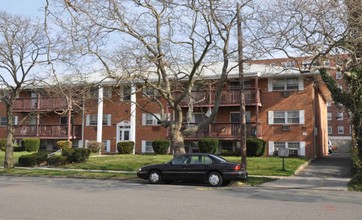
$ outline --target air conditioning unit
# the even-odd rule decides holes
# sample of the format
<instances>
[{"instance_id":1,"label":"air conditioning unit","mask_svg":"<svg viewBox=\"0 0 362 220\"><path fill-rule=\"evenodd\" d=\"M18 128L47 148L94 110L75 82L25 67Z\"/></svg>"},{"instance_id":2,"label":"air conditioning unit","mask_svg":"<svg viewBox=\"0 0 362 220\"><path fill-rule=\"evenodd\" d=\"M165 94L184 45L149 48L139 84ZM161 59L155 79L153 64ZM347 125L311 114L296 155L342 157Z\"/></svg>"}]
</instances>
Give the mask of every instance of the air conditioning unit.
<instances>
[{"instance_id":1,"label":"air conditioning unit","mask_svg":"<svg viewBox=\"0 0 362 220\"><path fill-rule=\"evenodd\" d=\"M289 149L289 156L298 156L298 149Z\"/></svg>"},{"instance_id":2,"label":"air conditioning unit","mask_svg":"<svg viewBox=\"0 0 362 220\"><path fill-rule=\"evenodd\" d=\"M282 94L283 97L289 97L290 96L290 92L288 91L283 91Z\"/></svg>"},{"instance_id":3,"label":"air conditioning unit","mask_svg":"<svg viewBox=\"0 0 362 220\"><path fill-rule=\"evenodd\" d=\"M288 125L283 125L282 128L283 131L290 131L290 126Z\"/></svg>"}]
</instances>

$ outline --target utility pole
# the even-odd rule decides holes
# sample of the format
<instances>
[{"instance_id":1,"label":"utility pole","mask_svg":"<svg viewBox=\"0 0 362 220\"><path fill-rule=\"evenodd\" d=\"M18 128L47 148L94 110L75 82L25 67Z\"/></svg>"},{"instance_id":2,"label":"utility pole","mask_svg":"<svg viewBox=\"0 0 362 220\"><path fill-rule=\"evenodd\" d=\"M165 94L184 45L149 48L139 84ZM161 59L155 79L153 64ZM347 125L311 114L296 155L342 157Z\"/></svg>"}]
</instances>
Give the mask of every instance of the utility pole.
<instances>
[{"instance_id":1,"label":"utility pole","mask_svg":"<svg viewBox=\"0 0 362 220\"><path fill-rule=\"evenodd\" d=\"M242 32L241 21L240 5L241 4L237 3L237 25L238 47L238 55L239 73L239 77L240 99L240 136L241 158L241 162L245 169L247 169L246 146L246 127L245 108L245 102L244 81L244 73L243 62L244 64L243 55L243 36Z\"/></svg>"}]
</instances>

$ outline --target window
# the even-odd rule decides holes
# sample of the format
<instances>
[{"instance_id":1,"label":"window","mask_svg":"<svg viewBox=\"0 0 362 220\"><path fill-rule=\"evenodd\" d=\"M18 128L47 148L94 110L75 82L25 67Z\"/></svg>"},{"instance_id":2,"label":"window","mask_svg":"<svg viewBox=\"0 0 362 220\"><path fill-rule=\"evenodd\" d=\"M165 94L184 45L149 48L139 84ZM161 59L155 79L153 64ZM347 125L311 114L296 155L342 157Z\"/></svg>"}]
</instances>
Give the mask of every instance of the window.
<instances>
[{"instance_id":1,"label":"window","mask_svg":"<svg viewBox=\"0 0 362 220\"><path fill-rule=\"evenodd\" d=\"M0 120L0 126L7 126L7 117L1 117ZM13 116L13 125L17 125L18 123L18 116Z\"/></svg>"},{"instance_id":2,"label":"window","mask_svg":"<svg viewBox=\"0 0 362 220\"><path fill-rule=\"evenodd\" d=\"M159 96L159 94L158 90L155 89L151 87L147 87L143 89L143 93L147 96L151 97L155 97Z\"/></svg>"},{"instance_id":3,"label":"window","mask_svg":"<svg viewBox=\"0 0 362 220\"><path fill-rule=\"evenodd\" d=\"M301 111L270 111L268 112L269 116L269 124L304 124L304 110L299 110Z\"/></svg>"},{"instance_id":4,"label":"window","mask_svg":"<svg viewBox=\"0 0 362 220\"><path fill-rule=\"evenodd\" d=\"M203 118L203 114L200 112L196 113L193 113L192 118L192 123L199 123L203 121L204 120Z\"/></svg>"},{"instance_id":5,"label":"window","mask_svg":"<svg viewBox=\"0 0 362 220\"><path fill-rule=\"evenodd\" d=\"M326 66L330 66L330 60L325 60L324 62L323 60L323 65Z\"/></svg>"},{"instance_id":6,"label":"window","mask_svg":"<svg viewBox=\"0 0 362 220\"><path fill-rule=\"evenodd\" d=\"M240 112L231 112L230 115L230 122L233 123L240 123ZM251 121L251 112L249 111L245 111L245 115L246 123L250 123Z\"/></svg>"},{"instance_id":7,"label":"window","mask_svg":"<svg viewBox=\"0 0 362 220\"><path fill-rule=\"evenodd\" d=\"M338 126L338 134L344 134L344 126Z\"/></svg>"},{"instance_id":8,"label":"window","mask_svg":"<svg viewBox=\"0 0 362 220\"><path fill-rule=\"evenodd\" d=\"M103 150L105 152L110 152L110 140L103 140L102 142L104 147Z\"/></svg>"},{"instance_id":9,"label":"window","mask_svg":"<svg viewBox=\"0 0 362 220\"><path fill-rule=\"evenodd\" d=\"M152 145L152 141L142 141L142 153L154 153Z\"/></svg>"},{"instance_id":10,"label":"window","mask_svg":"<svg viewBox=\"0 0 362 220\"><path fill-rule=\"evenodd\" d=\"M125 85L121 87L120 96L120 100L123 101L130 101L131 99L131 95L132 91L130 86L127 86Z\"/></svg>"},{"instance_id":11,"label":"window","mask_svg":"<svg viewBox=\"0 0 362 220\"><path fill-rule=\"evenodd\" d=\"M96 115L87 115L86 118L86 125L89 126L97 126L97 124L98 116ZM104 113L103 118L102 124L105 125L110 126L111 124L111 114L105 114Z\"/></svg>"},{"instance_id":12,"label":"window","mask_svg":"<svg viewBox=\"0 0 362 220\"><path fill-rule=\"evenodd\" d=\"M282 65L284 68L291 68L295 67L295 62L293 61L286 61L288 62L283 62Z\"/></svg>"},{"instance_id":13,"label":"window","mask_svg":"<svg viewBox=\"0 0 362 220\"><path fill-rule=\"evenodd\" d=\"M331 102L329 101L327 101L326 104L327 107L331 107Z\"/></svg>"},{"instance_id":14,"label":"window","mask_svg":"<svg viewBox=\"0 0 362 220\"><path fill-rule=\"evenodd\" d=\"M337 112L337 120L343 120L343 112L339 112L338 114Z\"/></svg>"},{"instance_id":15,"label":"window","mask_svg":"<svg viewBox=\"0 0 362 220\"><path fill-rule=\"evenodd\" d=\"M332 120L332 114L333 113L329 112L327 114L327 120L330 121Z\"/></svg>"},{"instance_id":16,"label":"window","mask_svg":"<svg viewBox=\"0 0 362 220\"><path fill-rule=\"evenodd\" d=\"M277 91L294 90L302 90L303 88L303 80L299 78L284 78L280 79L269 79L268 82L268 91Z\"/></svg>"},{"instance_id":17,"label":"window","mask_svg":"<svg viewBox=\"0 0 362 220\"><path fill-rule=\"evenodd\" d=\"M61 116L60 119L60 124L63 125L67 125L68 123L68 117L66 116Z\"/></svg>"},{"instance_id":18,"label":"window","mask_svg":"<svg viewBox=\"0 0 362 220\"><path fill-rule=\"evenodd\" d=\"M268 144L269 151L269 155L274 155L276 151L278 151L279 148L286 148L292 150L296 150L297 155L301 156L305 156L305 147L306 143L303 141L280 141L272 142L274 141L269 141ZM289 151L290 153L292 152L290 151Z\"/></svg>"},{"instance_id":19,"label":"window","mask_svg":"<svg viewBox=\"0 0 362 220\"><path fill-rule=\"evenodd\" d=\"M328 126L328 134L332 134L332 130L333 131L331 126Z\"/></svg>"},{"instance_id":20,"label":"window","mask_svg":"<svg viewBox=\"0 0 362 220\"><path fill-rule=\"evenodd\" d=\"M158 119L159 116L160 118L160 115L158 114L154 114L158 117L156 117L153 115L149 113L143 113L142 116L142 125L159 125L160 123Z\"/></svg>"},{"instance_id":21,"label":"window","mask_svg":"<svg viewBox=\"0 0 362 220\"><path fill-rule=\"evenodd\" d=\"M343 72L336 72L336 79L342 79L343 74L341 73Z\"/></svg>"},{"instance_id":22,"label":"window","mask_svg":"<svg viewBox=\"0 0 362 220\"><path fill-rule=\"evenodd\" d=\"M103 97L106 98L111 99L112 97L112 92L113 88L111 87L105 87L103 90Z\"/></svg>"}]
</instances>

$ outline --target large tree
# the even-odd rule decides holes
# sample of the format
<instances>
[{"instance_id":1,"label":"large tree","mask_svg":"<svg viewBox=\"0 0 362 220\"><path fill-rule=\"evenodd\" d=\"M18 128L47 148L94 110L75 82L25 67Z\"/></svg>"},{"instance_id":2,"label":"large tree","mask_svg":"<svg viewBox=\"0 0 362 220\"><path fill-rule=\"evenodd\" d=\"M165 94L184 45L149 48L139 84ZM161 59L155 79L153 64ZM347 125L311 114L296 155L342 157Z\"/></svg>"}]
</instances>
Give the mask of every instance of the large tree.
<instances>
[{"instance_id":1,"label":"large tree","mask_svg":"<svg viewBox=\"0 0 362 220\"><path fill-rule=\"evenodd\" d=\"M14 123L13 119L14 114L13 110L14 104L20 92L28 86L33 85L35 76L32 74L38 64L42 63L42 60L46 54L47 45L42 25L38 23L34 23L29 19L22 17L11 15L5 12L0 11L0 69L1 101L6 105L7 129L7 139L4 166L6 168L10 168L14 167L13 154L14 128Z\"/></svg>"},{"instance_id":2,"label":"large tree","mask_svg":"<svg viewBox=\"0 0 362 220\"><path fill-rule=\"evenodd\" d=\"M204 128L213 121L218 110L223 85L230 70L236 67L229 64L237 59L236 32L236 1L226 0L219 1L209 0L182 0L178 1L166 0L108 0L104 1L90 0L73 1L69 0L47 0L50 5L49 14L69 38L69 51L76 51L88 58L82 60L99 64L92 67L104 70L108 76L122 82L126 81L140 83L146 88L155 90L167 103L173 114L173 119L168 117L168 111L160 100L152 96L144 95L153 103L159 106L159 120L163 126L171 128L171 145L175 155L185 153L184 144L184 137ZM192 90L196 82L203 80L203 71L216 63L221 63L221 68L215 73L221 78L212 87L216 94L215 103L210 116L196 126L184 127L184 118L189 119L193 112L194 104L200 100L193 96ZM186 98L190 101L188 113L182 111L181 104ZM244 7L252 1L246 0L240 7ZM147 112L147 106L137 106Z\"/></svg>"},{"instance_id":3,"label":"large tree","mask_svg":"<svg viewBox=\"0 0 362 220\"><path fill-rule=\"evenodd\" d=\"M338 71L342 72L345 85L342 90L330 76L325 71L326 66L316 65L309 65L307 66L310 71L320 70L324 79L332 94L334 101L343 105L349 111L354 130L353 134L360 152L359 156L362 162L362 135L361 124L362 94L361 90L362 80L362 68L361 60L362 50L362 0L293 0L289 1L277 0L273 0L264 5L264 9L260 15L254 32L262 41L264 52L272 55L276 52L284 55L290 58L296 58L302 56L308 56L311 62L322 64L324 62L318 62L329 57L336 61ZM301 72L304 71L306 66L299 66Z\"/></svg>"}]
</instances>

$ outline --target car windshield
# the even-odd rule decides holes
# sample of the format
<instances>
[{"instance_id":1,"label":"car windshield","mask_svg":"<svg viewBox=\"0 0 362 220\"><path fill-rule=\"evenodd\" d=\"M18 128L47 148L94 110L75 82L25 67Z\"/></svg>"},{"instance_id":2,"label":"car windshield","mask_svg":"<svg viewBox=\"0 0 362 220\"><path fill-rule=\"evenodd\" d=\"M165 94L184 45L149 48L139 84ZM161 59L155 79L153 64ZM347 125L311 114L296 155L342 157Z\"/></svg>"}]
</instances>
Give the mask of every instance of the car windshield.
<instances>
[{"instance_id":1,"label":"car windshield","mask_svg":"<svg viewBox=\"0 0 362 220\"><path fill-rule=\"evenodd\" d=\"M176 157L170 161L171 164L176 165L181 164L185 164L187 162L188 158L188 157L183 155L181 156Z\"/></svg>"}]
</instances>

